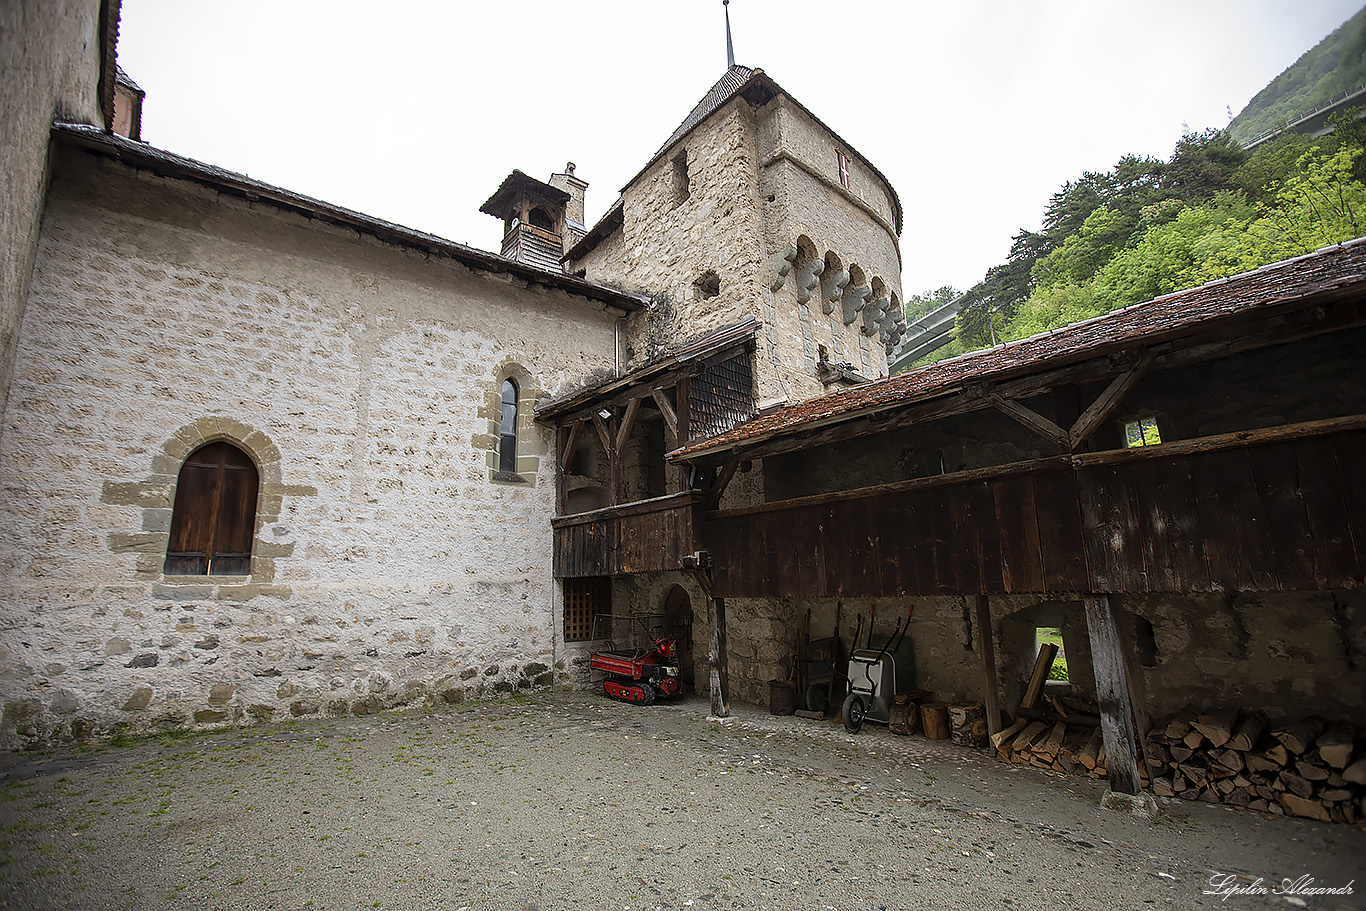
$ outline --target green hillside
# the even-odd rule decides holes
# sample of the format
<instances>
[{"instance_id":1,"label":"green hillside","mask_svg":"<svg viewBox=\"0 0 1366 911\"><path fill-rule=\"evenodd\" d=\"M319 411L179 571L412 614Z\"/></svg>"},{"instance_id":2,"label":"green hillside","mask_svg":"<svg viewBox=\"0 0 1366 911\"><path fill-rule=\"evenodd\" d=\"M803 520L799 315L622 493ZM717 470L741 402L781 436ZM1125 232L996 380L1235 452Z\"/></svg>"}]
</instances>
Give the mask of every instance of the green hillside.
<instances>
[{"instance_id":1,"label":"green hillside","mask_svg":"<svg viewBox=\"0 0 1366 911\"><path fill-rule=\"evenodd\" d=\"M1366 7L1322 40L1257 94L1231 122L1228 129L1233 139L1241 144L1296 120L1366 84Z\"/></svg>"}]
</instances>

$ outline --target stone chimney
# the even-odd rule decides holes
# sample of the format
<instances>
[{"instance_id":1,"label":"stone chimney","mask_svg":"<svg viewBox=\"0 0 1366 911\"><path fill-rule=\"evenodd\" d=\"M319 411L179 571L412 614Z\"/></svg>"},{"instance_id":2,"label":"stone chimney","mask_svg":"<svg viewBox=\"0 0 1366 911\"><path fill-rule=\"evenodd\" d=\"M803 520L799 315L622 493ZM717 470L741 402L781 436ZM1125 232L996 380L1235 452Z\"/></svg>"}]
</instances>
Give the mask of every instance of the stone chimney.
<instances>
[{"instance_id":1,"label":"stone chimney","mask_svg":"<svg viewBox=\"0 0 1366 911\"><path fill-rule=\"evenodd\" d=\"M588 231L585 222L585 200L587 183L574 175L576 165L572 162L567 162L564 172L551 175L548 184L569 194L569 199L565 207L565 230L563 236L563 249L566 254Z\"/></svg>"}]
</instances>

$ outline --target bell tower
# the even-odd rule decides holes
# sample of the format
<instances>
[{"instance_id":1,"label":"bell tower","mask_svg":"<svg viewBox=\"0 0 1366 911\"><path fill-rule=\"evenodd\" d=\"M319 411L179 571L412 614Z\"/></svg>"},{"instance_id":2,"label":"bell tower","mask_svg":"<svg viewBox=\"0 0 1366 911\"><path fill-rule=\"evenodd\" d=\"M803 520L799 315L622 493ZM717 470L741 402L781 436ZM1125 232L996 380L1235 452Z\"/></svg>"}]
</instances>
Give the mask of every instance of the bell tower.
<instances>
[{"instance_id":1,"label":"bell tower","mask_svg":"<svg viewBox=\"0 0 1366 911\"><path fill-rule=\"evenodd\" d=\"M479 211L501 219L505 227L500 255L515 261L554 271L563 271L562 258L567 250L582 237L586 230L583 224L586 182L574 176L574 164L570 162L563 173L553 175L548 184L515 169L481 207Z\"/></svg>"}]
</instances>

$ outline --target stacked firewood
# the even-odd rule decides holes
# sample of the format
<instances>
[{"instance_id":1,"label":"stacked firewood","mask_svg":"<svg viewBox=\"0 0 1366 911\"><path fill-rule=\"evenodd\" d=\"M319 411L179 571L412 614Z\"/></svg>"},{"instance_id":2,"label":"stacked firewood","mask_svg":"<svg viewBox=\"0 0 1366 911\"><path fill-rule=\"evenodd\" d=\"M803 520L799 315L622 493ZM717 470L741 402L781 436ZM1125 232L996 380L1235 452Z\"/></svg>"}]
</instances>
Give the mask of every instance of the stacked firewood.
<instances>
[{"instance_id":1,"label":"stacked firewood","mask_svg":"<svg viewBox=\"0 0 1366 911\"><path fill-rule=\"evenodd\" d=\"M1098 716L1085 707L1049 699L1050 709L1041 709L1021 707L1019 719L991 737L992 745L1002 760L1066 774L1105 777L1108 773Z\"/></svg>"},{"instance_id":2,"label":"stacked firewood","mask_svg":"<svg viewBox=\"0 0 1366 911\"><path fill-rule=\"evenodd\" d=\"M1147 736L1147 758L1152 770L1152 788L1154 795L1224 803L1278 815L1286 814L1324 821L1353 822L1366 817L1366 749L1356 748L1354 727L1348 722L1327 723L1317 719L1271 724L1263 713L1229 710L1202 715L1189 708L1154 726Z\"/></svg>"}]
</instances>

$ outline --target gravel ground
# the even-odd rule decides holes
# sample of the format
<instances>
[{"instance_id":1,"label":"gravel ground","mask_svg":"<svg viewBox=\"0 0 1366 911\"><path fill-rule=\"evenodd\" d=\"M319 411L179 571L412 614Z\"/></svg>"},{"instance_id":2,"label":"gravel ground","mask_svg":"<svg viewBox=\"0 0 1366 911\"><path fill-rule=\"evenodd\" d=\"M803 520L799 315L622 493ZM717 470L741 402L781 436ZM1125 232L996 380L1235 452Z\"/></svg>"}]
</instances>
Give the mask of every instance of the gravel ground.
<instances>
[{"instance_id":1,"label":"gravel ground","mask_svg":"<svg viewBox=\"0 0 1366 911\"><path fill-rule=\"evenodd\" d=\"M0 757L0 908L393 909L816 909L820 911L926 908L1366 908L1366 829L1280 818L1183 801L1167 802L1155 824L1097 810L1103 785L1000 764L984 753L869 726L855 737L831 722L812 722L739 705L727 721L712 720L701 700L639 707L577 694L262 727L216 734L168 737L91 749ZM1314 887L1352 887L1352 895L1276 894L1283 880L1308 876ZM1214 874L1237 874L1226 884L1267 894L1206 894Z\"/></svg>"}]
</instances>

